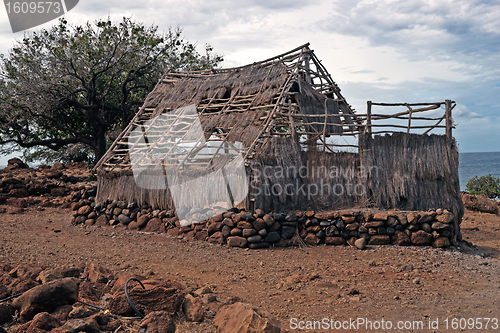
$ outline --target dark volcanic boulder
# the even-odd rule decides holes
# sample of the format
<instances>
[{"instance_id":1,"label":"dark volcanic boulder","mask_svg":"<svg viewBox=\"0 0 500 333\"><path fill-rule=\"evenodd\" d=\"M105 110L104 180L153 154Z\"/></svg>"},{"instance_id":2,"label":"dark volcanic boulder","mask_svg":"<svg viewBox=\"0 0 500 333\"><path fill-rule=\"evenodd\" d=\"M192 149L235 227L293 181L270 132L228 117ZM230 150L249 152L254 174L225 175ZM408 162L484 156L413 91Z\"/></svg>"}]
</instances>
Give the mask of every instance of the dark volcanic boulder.
<instances>
[{"instance_id":1,"label":"dark volcanic boulder","mask_svg":"<svg viewBox=\"0 0 500 333\"><path fill-rule=\"evenodd\" d=\"M432 235L422 230L419 230L419 231L412 233L411 238L412 243L415 245L423 246L430 245L434 239Z\"/></svg>"},{"instance_id":2,"label":"dark volcanic boulder","mask_svg":"<svg viewBox=\"0 0 500 333\"><path fill-rule=\"evenodd\" d=\"M280 322L267 313L249 304L240 302L230 305L226 305L219 310L212 323L218 328L218 333L251 332L255 332L278 333L283 331Z\"/></svg>"},{"instance_id":3,"label":"dark volcanic boulder","mask_svg":"<svg viewBox=\"0 0 500 333\"><path fill-rule=\"evenodd\" d=\"M7 168L10 170L15 169L23 169L28 168L28 164L27 166L21 159L17 158L13 158L8 160L8 164Z\"/></svg>"},{"instance_id":4,"label":"dark volcanic boulder","mask_svg":"<svg viewBox=\"0 0 500 333\"><path fill-rule=\"evenodd\" d=\"M175 333L176 329L175 323L172 318L167 312L161 311L155 311L150 313L141 321L140 326L138 332L143 333L155 332L170 333Z\"/></svg>"},{"instance_id":5,"label":"dark volcanic boulder","mask_svg":"<svg viewBox=\"0 0 500 333\"><path fill-rule=\"evenodd\" d=\"M0 326L11 321L15 313L15 308L11 305L6 303L2 303L1 305L0 303Z\"/></svg>"},{"instance_id":6,"label":"dark volcanic boulder","mask_svg":"<svg viewBox=\"0 0 500 333\"><path fill-rule=\"evenodd\" d=\"M71 277L52 281L29 290L19 297L15 299L12 305L20 310L20 316L21 322L26 322L32 319L37 313L44 312L51 312L60 306L75 303L78 298L78 284L79 280Z\"/></svg>"},{"instance_id":7,"label":"dark volcanic boulder","mask_svg":"<svg viewBox=\"0 0 500 333\"><path fill-rule=\"evenodd\" d=\"M392 242L394 245L403 246L407 246L412 244L412 243L409 236L404 232L402 231L395 231L395 232L392 236Z\"/></svg>"}]
</instances>

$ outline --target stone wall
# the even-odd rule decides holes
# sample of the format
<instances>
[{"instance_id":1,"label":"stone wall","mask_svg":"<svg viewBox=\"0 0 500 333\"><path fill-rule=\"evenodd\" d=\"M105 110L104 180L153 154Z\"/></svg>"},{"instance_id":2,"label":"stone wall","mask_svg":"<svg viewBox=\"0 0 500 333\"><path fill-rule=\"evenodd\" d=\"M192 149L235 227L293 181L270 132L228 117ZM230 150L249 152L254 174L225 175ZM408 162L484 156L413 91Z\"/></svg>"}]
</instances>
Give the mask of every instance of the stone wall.
<instances>
[{"instance_id":1,"label":"stone wall","mask_svg":"<svg viewBox=\"0 0 500 333\"><path fill-rule=\"evenodd\" d=\"M178 236L236 247L258 249L273 246L279 247L307 245L342 245L347 244L364 248L364 244L373 245L393 244L398 245L416 245L440 247L448 247L459 232L453 225L454 214L445 209L426 212L410 211L385 211L357 210L326 212L304 211L286 212L272 211L267 213L257 208L253 213L237 209L214 211L199 210L190 214L194 219L201 222L186 225L177 219L175 210L154 210L150 207L138 207L134 202L114 201L103 205L95 203L93 196L72 204L73 213L72 224L78 224L123 227L133 230L148 232L166 233L173 236Z\"/></svg>"}]
</instances>

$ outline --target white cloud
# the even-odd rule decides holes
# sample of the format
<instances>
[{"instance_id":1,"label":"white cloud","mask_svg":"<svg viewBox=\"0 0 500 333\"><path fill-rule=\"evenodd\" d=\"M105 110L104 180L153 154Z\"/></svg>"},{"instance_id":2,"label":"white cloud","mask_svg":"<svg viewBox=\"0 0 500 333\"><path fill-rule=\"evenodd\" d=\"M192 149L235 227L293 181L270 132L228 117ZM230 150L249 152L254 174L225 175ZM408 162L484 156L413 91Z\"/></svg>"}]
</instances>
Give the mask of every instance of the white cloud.
<instances>
[{"instance_id":1,"label":"white cloud","mask_svg":"<svg viewBox=\"0 0 500 333\"><path fill-rule=\"evenodd\" d=\"M323 22L324 27L332 32L364 38L373 46L390 46L411 61L454 62L453 66L455 71L468 75L498 75L499 72L496 65L500 59L500 42L500 3L491 1L473 0L458 0L454 1L442 0L425 1L421 0L362 1L340 0L333 3L329 18Z\"/></svg>"},{"instance_id":2,"label":"white cloud","mask_svg":"<svg viewBox=\"0 0 500 333\"><path fill-rule=\"evenodd\" d=\"M472 112L468 110L466 106L462 104L457 104L456 108L455 108L453 113L454 117L458 118L462 118L465 122L467 119L476 118L484 118L485 116L476 112Z\"/></svg>"}]
</instances>

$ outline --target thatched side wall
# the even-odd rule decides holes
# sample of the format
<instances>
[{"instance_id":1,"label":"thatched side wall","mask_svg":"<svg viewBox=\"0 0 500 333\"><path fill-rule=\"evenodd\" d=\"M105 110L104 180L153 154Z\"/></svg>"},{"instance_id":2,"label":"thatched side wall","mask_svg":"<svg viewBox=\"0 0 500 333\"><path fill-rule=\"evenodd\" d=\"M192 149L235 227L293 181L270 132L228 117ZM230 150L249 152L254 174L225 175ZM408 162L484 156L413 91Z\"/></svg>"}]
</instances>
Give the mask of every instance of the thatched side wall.
<instances>
[{"instance_id":1,"label":"thatched side wall","mask_svg":"<svg viewBox=\"0 0 500 333\"><path fill-rule=\"evenodd\" d=\"M366 205L364 185L366 178L366 173L360 167L359 154L355 153L343 152L334 153L324 152L313 151L309 152L303 152L304 159L309 172L306 181L311 188L312 195L317 188L318 195L311 196L314 209L321 210L341 209L357 207Z\"/></svg>"},{"instance_id":2,"label":"thatched side wall","mask_svg":"<svg viewBox=\"0 0 500 333\"><path fill-rule=\"evenodd\" d=\"M354 186L360 182L358 171L359 167L359 155L352 153L339 153L335 154L324 152L308 152L300 151L300 147L289 138L274 138L269 140L264 149L258 156L257 161L251 164L248 171L250 184L250 197L255 200L254 207L265 210L305 210L310 209L323 210L347 208L357 205L364 197L353 194Z\"/></svg>"},{"instance_id":3,"label":"thatched side wall","mask_svg":"<svg viewBox=\"0 0 500 333\"><path fill-rule=\"evenodd\" d=\"M442 135L425 135L401 133L395 133L391 136L387 135L383 136L359 135L361 165L366 168L372 168L373 172L367 179L367 196L376 207L391 209L395 208L403 210L427 210L441 208L445 208L453 212L457 218L455 222L457 226L463 215L464 209L460 194L458 171L458 153L454 139L448 139Z\"/></svg>"},{"instance_id":4,"label":"thatched side wall","mask_svg":"<svg viewBox=\"0 0 500 333\"><path fill-rule=\"evenodd\" d=\"M174 207L170 192L168 190L155 190L139 187L136 183L131 171L116 173L112 173L103 171L99 171L97 175L98 187L96 202L100 203L104 203L108 201L121 200L129 202L135 202L140 206L144 206L148 205L154 207L160 207L164 209L173 209ZM151 184L151 186L155 186L156 184ZM155 181L153 177L151 180Z\"/></svg>"},{"instance_id":5,"label":"thatched side wall","mask_svg":"<svg viewBox=\"0 0 500 333\"><path fill-rule=\"evenodd\" d=\"M440 208L452 208L457 206L457 201L460 197L458 173L457 154L455 142L448 142L445 136L435 135L424 135L400 133L396 133L391 136L376 136L372 139L368 136L360 136L361 162L363 166L375 168L371 176L367 180L367 191L370 198L376 206L391 208L398 208L402 210L424 210Z\"/></svg>"},{"instance_id":6,"label":"thatched side wall","mask_svg":"<svg viewBox=\"0 0 500 333\"><path fill-rule=\"evenodd\" d=\"M223 181L220 173L208 173L196 179L191 175L186 177L181 174L171 174L168 180L162 179L164 185L166 185L166 189L157 189L162 182L159 182L157 175L149 175L145 172L138 176L141 178L134 178L131 172L122 172L120 177L113 173L108 173L101 171L98 175L98 196L95 201L102 203L115 200L131 202L135 202L140 206L149 206L160 209L173 209L177 208L171 195L170 190L175 191L177 203L181 202L184 206L193 207L203 207L209 205L215 205L227 209L231 208L226 183ZM231 183L244 184L245 176L237 173L232 173L226 168L226 175ZM232 194L235 200L240 199L245 197L241 194L241 188L231 186ZM169 187L168 181L176 188Z\"/></svg>"},{"instance_id":7,"label":"thatched side wall","mask_svg":"<svg viewBox=\"0 0 500 333\"><path fill-rule=\"evenodd\" d=\"M256 200L253 204L254 208L259 208L264 210L275 209L282 206L284 210L298 206L302 199L295 195L287 195L287 185L299 183L299 186L303 184L298 173L299 168L302 164L302 160L300 152L300 148L291 138L271 138L263 145L262 149L256 157L255 161L248 167L247 172L250 186L248 200ZM246 208L252 208L252 204L247 201ZM280 169L284 172L280 174Z\"/></svg>"}]
</instances>

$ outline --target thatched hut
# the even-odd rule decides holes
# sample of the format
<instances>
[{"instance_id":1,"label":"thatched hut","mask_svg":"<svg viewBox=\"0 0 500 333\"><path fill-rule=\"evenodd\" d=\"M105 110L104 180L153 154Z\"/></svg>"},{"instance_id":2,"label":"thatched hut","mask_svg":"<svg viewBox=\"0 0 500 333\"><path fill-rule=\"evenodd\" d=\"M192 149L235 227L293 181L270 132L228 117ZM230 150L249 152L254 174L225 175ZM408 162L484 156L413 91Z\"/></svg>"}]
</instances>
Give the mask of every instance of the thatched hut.
<instances>
[{"instance_id":1,"label":"thatched hut","mask_svg":"<svg viewBox=\"0 0 500 333\"><path fill-rule=\"evenodd\" d=\"M120 135L96 166L98 181L97 201L123 200L165 209L176 208L175 198L192 207L208 202L235 205L251 210L289 210L306 209L327 210L370 205L385 209L420 210L447 208L461 218L463 210L459 192L457 151L455 141L448 135L434 135L410 133L410 123L414 110L409 107L408 132L376 137L371 131L375 115L355 113L328 72L307 44L284 54L242 67L191 72L169 72L163 76L129 125ZM359 142L345 144L344 137L353 137ZM424 110L439 108L443 103L434 103ZM203 177L205 186L195 182ZM400 120L403 112L394 116Z\"/></svg>"}]
</instances>

